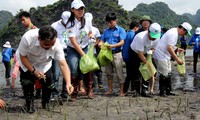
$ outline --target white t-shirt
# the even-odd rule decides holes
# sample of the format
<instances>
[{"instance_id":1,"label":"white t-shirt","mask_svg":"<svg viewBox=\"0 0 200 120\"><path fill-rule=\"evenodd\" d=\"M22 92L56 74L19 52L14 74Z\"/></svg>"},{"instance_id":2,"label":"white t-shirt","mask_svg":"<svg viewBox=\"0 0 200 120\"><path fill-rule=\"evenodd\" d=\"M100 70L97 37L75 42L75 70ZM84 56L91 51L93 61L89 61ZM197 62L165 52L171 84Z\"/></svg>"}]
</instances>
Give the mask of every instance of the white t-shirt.
<instances>
[{"instance_id":1,"label":"white t-shirt","mask_svg":"<svg viewBox=\"0 0 200 120\"><path fill-rule=\"evenodd\" d=\"M75 21L75 25L73 27L68 29L69 38L70 37L76 37L76 40L79 45L81 48L85 48L89 43L88 33L91 31L91 22L90 24L89 20L87 20L89 18L84 18L86 19L85 22L86 20L85 24L84 28L80 29L81 27L81 22L79 22L75 17L74 23ZM69 46L74 48L74 47L71 43L70 41Z\"/></svg>"},{"instance_id":2,"label":"white t-shirt","mask_svg":"<svg viewBox=\"0 0 200 120\"><path fill-rule=\"evenodd\" d=\"M60 20L55 22L51 25L57 32L57 37L59 40L63 48L63 49L67 48L67 46L69 43L70 42L67 31L67 27L66 27L60 22L63 20Z\"/></svg>"},{"instance_id":3,"label":"white t-shirt","mask_svg":"<svg viewBox=\"0 0 200 120\"><path fill-rule=\"evenodd\" d=\"M175 45L177 44L178 36L178 32L177 28L172 28L169 30L163 35L156 48L153 56L155 59L162 60L166 60L164 59L170 60L171 58L171 56L167 49L168 44L169 45L173 46L174 51L177 47Z\"/></svg>"},{"instance_id":4,"label":"white t-shirt","mask_svg":"<svg viewBox=\"0 0 200 120\"><path fill-rule=\"evenodd\" d=\"M26 72L28 69L23 65L19 56L20 53L23 56L27 56L30 62L35 68L36 69L41 71L45 73L46 72L51 68L52 64L52 59L58 60L62 60L65 59L64 52L62 47L60 47L61 45L58 39L56 39L56 41L54 45L51 49L47 50L41 47L38 38L38 33L39 29L32 29L34 30L30 30L24 34L20 42L18 49L19 54L17 55L18 57L19 63L24 72Z\"/></svg>"},{"instance_id":5,"label":"white t-shirt","mask_svg":"<svg viewBox=\"0 0 200 120\"><path fill-rule=\"evenodd\" d=\"M92 27L92 32L95 38L97 38L101 36L101 35L98 28L97 28L93 26Z\"/></svg>"},{"instance_id":6,"label":"white t-shirt","mask_svg":"<svg viewBox=\"0 0 200 120\"><path fill-rule=\"evenodd\" d=\"M148 35L148 31L144 31L139 33L134 37L134 38L130 46L132 50L136 52L137 54L139 50L140 52L141 50L144 54L148 53L146 52L151 49L156 47L157 44L160 39L160 38L153 40L155 41L149 40Z\"/></svg>"}]
</instances>

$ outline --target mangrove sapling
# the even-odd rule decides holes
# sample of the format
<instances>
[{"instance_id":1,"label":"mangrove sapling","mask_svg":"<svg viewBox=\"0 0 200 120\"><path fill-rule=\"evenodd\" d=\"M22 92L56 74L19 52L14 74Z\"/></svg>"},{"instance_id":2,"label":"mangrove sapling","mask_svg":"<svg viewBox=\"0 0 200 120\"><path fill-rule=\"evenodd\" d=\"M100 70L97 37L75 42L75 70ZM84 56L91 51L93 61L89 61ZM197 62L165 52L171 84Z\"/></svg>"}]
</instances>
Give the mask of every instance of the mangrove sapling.
<instances>
[{"instance_id":1,"label":"mangrove sapling","mask_svg":"<svg viewBox=\"0 0 200 120\"><path fill-rule=\"evenodd\" d=\"M121 108L121 105L119 101L117 101L118 104L121 112L122 109Z\"/></svg>"},{"instance_id":2,"label":"mangrove sapling","mask_svg":"<svg viewBox=\"0 0 200 120\"><path fill-rule=\"evenodd\" d=\"M106 116L108 116L108 102L107 100L106 107Z\"/></svg>"},{"instance_id":3,"label":"mangrove sapling","mask_svg":"<svg viewBox=\"0 0 200 120\"><path fill-rule=\"evenodd\" d=\"M64 116L64 120L67 120L67 109L65 109Z\"/></svg>"},{"instance_id":4,"label":"mangrove sapling","mask_svg":"<svg viewBox=\"0 0 200 120\"><path fill-rule=\"evenodd\" d=\"M119 111L118 106L117 108L117 104L115 104L115 107L118 114L120 114Z\"/></svg>"},{"instance_id":5,"label":"mangrove sapling","mask_svg":"<svg viewBox=\"0 0 200 120\"><path fill-rule=\"evenodd\" d=\"M131 100L129 96L129 107L131 107Z\"/></svg>"},{"instance_id":6,"label":"mangrove sapling","mask_svg":"<svg viewBox=\"0 0 200 120\"><path fill-rule=\"evenodd\" d=\"M189 106L188 100L188 96L187 98L186 96L185 101L186 99L185 104L185 111L186 111L188 106Z\"/></svg>"},{"instance_id":7,"label":"mangrove sapling","mask_svg":"<svg viewBox=\"0 0 200 120\"><path fill-rule=\"evenodd\" d=\"M168 111L169 112L170 112L170 108L168 107L167 109L166 107L160 115L161 118L163 114Z\"/></svg>"},{"instance_id":8,"label":"mangrove sapling","mask_svg":"<svg viewBox=\"0 0 200 120\"><path fill-rule=\"evenodd\" d=\"M179 112L179 110L181 103L181 98L177 98L177 112Z\"/></svg>"},{"instance_id":9,"label":"mangrove sapling","mask_svg":"<svg viewBox=\"0 0 200 120\"><path fill-rule=\"evenodd\" d=\"M39 113L38 111L35 115L35 119L33 120L38 120Z\"/></svg>"}]
</instances>

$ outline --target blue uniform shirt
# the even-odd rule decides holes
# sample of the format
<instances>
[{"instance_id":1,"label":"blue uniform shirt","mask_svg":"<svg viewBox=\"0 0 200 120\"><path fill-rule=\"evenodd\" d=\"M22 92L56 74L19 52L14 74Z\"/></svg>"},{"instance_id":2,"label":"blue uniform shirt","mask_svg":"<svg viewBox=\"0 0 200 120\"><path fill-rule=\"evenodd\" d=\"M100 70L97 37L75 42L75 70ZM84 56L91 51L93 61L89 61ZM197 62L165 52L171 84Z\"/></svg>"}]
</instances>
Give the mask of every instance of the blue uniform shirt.
<instances>
[{"instance_id":1,"label":"blue uniform shirt","mask_svg":"<svg viewBox=\"0 0 200 120\"><path fill-rule=\"evenodd\" d=\"M194 52L200 52L200 45L199 47L200 41L200 35L194 34L190 40L189 43L190 46L192 46L192 42L195 42L194 46L193 44L194 47L193 48Z\"/></svg>"},{"instance_id":2,"label":"blue uniform shirt","mask_svg":"<svg viewBox=\"0 0 200 120\"><path fill-rule=\"evenodd\" d=\"M108 28L104 30L104 32L101 37L101 40L105 42L103 43L108 42L110 44L116 44L120 42L120 40L125 40L126 36L126 30L125 32L124 28L121 27L117 25L116 26L114 29ZM123 48L121 47L119 48L112 48L112 50L117 50Z\"/></svg>"},{"instance_id":3,"label":"blue uniform shirt","mask_svg":"<svg viewBox=\"0 0 200 120\"><path fill-rule=\"evenodd\" d=\"M130 45L132 42L135 35L135 32L132 30L131 30L127 33L126 37L125 42L123 46L122 53L123 60L126 62L128 62L129 58L129 53Z\"/></svg>"}]
</instances>

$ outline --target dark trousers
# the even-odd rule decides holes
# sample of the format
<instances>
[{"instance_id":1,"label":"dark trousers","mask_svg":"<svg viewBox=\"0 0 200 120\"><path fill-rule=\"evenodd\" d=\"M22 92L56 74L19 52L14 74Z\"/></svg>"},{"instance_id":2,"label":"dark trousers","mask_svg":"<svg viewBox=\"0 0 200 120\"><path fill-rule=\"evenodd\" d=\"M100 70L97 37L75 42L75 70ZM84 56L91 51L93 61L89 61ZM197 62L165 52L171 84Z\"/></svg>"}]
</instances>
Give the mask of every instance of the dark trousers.
<instances>
[{"instance_id":1,"label":"dark trousers","mask_svg":"<svg viewBox=\"0 0 200 120\"><path fill-rule=\"evenodd\" d=\"M9 63L11 62L3 61L5 68L6 72L5 70L5 78L8 78L6 79L10 78L11 64Z\"/></svg>"},{"instance_id":2,"label":"dark trousers","mask_svg":"<svg viewBox=\"0 0 200 120\"><path fill-rule=\"evenodd\" d=\"M133 91L135 89L134 84L134 82L132 78L131 77L133 67L132 69L130 61L125 62L126 64L126 76L124 86L124 92L125 94L128 90L130 85L129 85L131 81L131 90Z\"/></svg>"},{"instance_id":3,"label":"dark trousers","mask_svg":"<svg viewBox=\"0 0 200 120\"><path fill-rule=\"evenodd\" d=\"M20 67L20 79L25 98L32 101L33 103L34 97L34 88L35 80L37 79L39 78L37 78L29 71L24 72ZM44 74L46 75L46 79L44 80L45 79L40 79L40 83L42 84L42 103L49 103L51 93L52 89L51 86L53 77L52 79L52 70L51 68Z\"/></svg>"},{"instance_id":4,"label":"dark trousers","mask_svg":"<svg viewBox=\"0 0 200 120\"><path fill-rule=\"evenodd\" d=\"M198 58L200 55L200 53L199 52L195 52L194 50L193 55L193 70L195 74L197 71L197 66Z\"/></svg>"}]
</instances>

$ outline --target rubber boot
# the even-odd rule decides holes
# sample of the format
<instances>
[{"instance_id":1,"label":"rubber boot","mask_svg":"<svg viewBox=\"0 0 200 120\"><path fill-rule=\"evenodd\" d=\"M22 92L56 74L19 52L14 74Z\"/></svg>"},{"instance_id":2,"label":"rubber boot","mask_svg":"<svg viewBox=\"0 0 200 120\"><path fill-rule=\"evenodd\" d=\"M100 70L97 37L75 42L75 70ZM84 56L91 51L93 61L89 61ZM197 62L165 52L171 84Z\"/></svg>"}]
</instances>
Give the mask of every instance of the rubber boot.
<instances>
[{"instance_id":1,"label":"rubber boot","mask_svg":"<svg viewBox=\"0 0 200 120\"><path fill-rule=\"evenodd\" d=\"M166 84L165 82L166 88L166 95L168 95L169 97L169 95L173 96L177 95L171 92L172 89L171 86L171 75L168 75L166 81L165 80Z\"/></svg>"},{"instance_id":2,"label":"rubber boot","mask_svg":"<svg viewBox=\"0 0 200 120\"><path fill-rule=\"evenodd\" d=\"M27 109L26 112L29 113L34 113L36 109L35 110L34 102L34 98L26 98L26 105Z\"/></svg>"},{"instance_id":3,"label":"rubber boot","mask_svg":"<svg viewBox=\"0 0 200 120\"><path fill-rule=\"evenodd\" d=\"M140 96L140 79L138 77L134 82L133 80L134 83L136 94L132 96L135 97Z\"/></svg>"},{"instance_id":4,"label":"rubber boot","mask_svg":"<svg viewBox=\"0 0 200 120\"><path fill-rule=\"evenodd\" d=\"M146 82L143 78L142 81L142 91L141 96L146 97L153 97L153 96L149 94L148 90L149 86L149 80L146 80Z\"/></svg>"},{"instance_id":5,"label":"rubber boot","mask_svg":"<svg viewBox=\"0 0 200 120\"><path fill-rule=\"evenodd\" d=\"M160 96L165 97L166 97L165 88L166 84L165 86L166 77L164 75L160 74L159 79L159 84Z\"/></svg>"},{"instance_id":6,"label":"rubber boot","mask_svg":"<svg viewBox=\"0 0 200 120\"><path fill-rule=\"evenodd\" d=\"M71 95L71 99L72 101L76 101L77 100L78 92L78 85L79 81L74 77L72 77L71 80L72 86L73 84L74 89L73 93Z\"/></svg>"},{"instance_id":7,"label":"rubber boot","mask_svg":"<svg viewBox=\"0 0 200 120\"><path fill-rule=\"evenodd\" d=\"M86 87L86 91L88 96L88 98L93 99L94 95L92 87L92 72L90 72L88 73L83 75L84 77L84 83Z\"/></svg>"}]
</instances>

